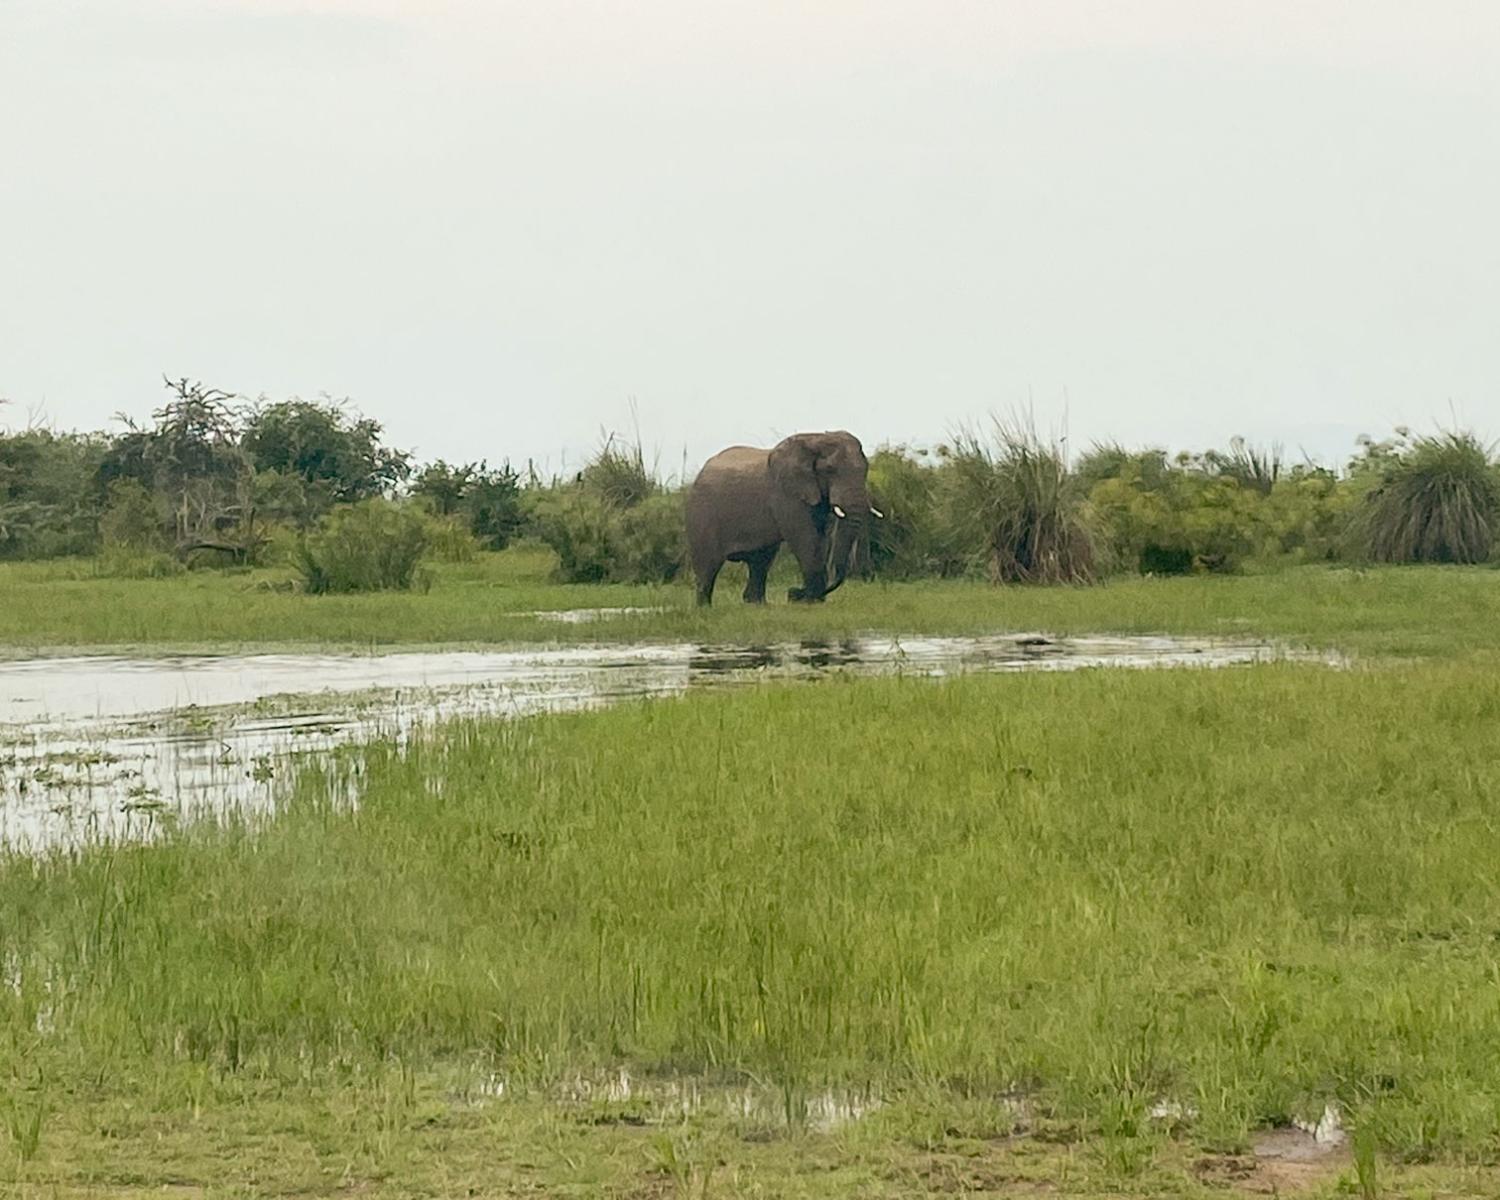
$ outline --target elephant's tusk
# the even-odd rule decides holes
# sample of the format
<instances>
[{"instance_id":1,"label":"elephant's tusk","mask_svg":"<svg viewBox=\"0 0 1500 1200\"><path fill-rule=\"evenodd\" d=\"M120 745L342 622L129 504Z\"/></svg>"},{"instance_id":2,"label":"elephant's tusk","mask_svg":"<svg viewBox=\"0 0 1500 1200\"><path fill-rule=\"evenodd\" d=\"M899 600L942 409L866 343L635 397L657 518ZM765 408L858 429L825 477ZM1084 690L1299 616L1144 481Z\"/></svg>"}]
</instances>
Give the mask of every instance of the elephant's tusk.
<instances>
[{"instance_id":1,"label":"elephant's tusk","mask_svg":"<svg viewBox=\"0 0 1500 1200\"><path fill-rule=\"evenodd\" d=\"M884 520L885 514L878 509L872 506L870 509L871 513L877 518Z\"/></svg>"},{"instance_id":2,"label":"elephant's tusk","mask_svg":"<svg viewBox=\"0 0 1500 1200\"><path fill-rule=\"evenodd\" d=\"M838 518L843 519L847 516L845 512L839 505L833 505L833 511Z\"/></svg>"}]
</instances>

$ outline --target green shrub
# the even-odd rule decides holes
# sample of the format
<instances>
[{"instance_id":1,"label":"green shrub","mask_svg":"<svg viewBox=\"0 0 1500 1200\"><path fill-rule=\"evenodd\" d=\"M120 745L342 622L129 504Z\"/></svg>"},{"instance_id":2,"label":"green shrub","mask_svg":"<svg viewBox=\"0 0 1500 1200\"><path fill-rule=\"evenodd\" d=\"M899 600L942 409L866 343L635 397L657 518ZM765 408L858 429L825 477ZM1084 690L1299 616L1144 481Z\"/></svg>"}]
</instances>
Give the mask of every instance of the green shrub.
<instances>
[{"instance_id":1,"label":"green shrub","mask_svg":"<svg viewBox=\"0 0 1500 1200\"><path fill-rule=\"evenodd\" d=\"M100 551L97 567L99 575L122 578L162 578L182 572L185 566L169 553L160 501L135 479L115 479L107 487L107 501L99 519Z\"/></svg>"},{"instance_id":2,"label":"green shrub","mask_svg":"<svg viewBox=\"0 0 1500 1200\"><path fill-rule=\"evenodd\" d=\"M454 467L438 459L423 469L413 482L411 494L422 499L437 515L461 517L473 535L489 550L503 550L522 529L526 520L519 476L508 464L490 469L485 461Z\"/></svg>"},{"instance_id":3,"label":"green shrub","mask_svg":"<svg viewBox=\"0 0 1500 1200\"><path fill-rule=\"evenodd\" d=\"M645 466L639 443L628 446L611 437L585 468L570 483L527 489L527 501L535 534L557 554L559 578L567 582L605 582L646 583L670 581L680 573L686 556L682 494L664 489Z\"/></svg>"},{"instance_id":4,"label":"green shrub","mask_svg":"<svg viewBox=\"0 0 1500 1200\"><path fill-rule=\"evenodd\" d=\"M99 521L100 541L106 550L143 552L166 551L167 545L164 529L164 517L159 502L142 484L133 479L116 479L109 484L107 501Z\"/></svg>"},{"instance_id":5,"label":"green shrub","mask_svg":"<svg viewBox=\"0 0 1500 1200\"><path fill-rule=\"evenodd\" d=\"M0 434L0 559L36 559L92 553L97 545L97 522L102 498L92 482L106 445L99 435L55 433L46 429L28 429L12 434Z\"/></svg>"},{"instance_id":6,"label":"green shrub","mask_svg":"<svg viewBox=\"0 0 1500 1200\"><path fill-rule=\"evenodd\" d=\"M1265 496L1270 494L1284 471L1283 451L1279 443L1267 448L1253 446L1241 437L1233 437L1228 452L1208 450L1200 458L1208 473L1235 480L1240 486Z\"/></svg>"},{"instance_id":7,"label":"green shrub","mask_svg":"<svg viewBox=\"0 0 1500 1200\"><path fill-rule=\"evenodd\" d=\"M310 527L330 506L323 497L317 495L300 476L273 469L256 471L251 482L251 495L254 512L262 520L281 525L291 525L303 530Z\"/></svg>"},{"instance_id":8,"label":"green shrub","mask_svg":"<svg viewBox=\"0 0 1500 1200\"><path fill-rule=\"evenodd\" d=\"M388 494L408 477L411 455L381 444L382 424L349 409L344 401L306 401L295 398L276 402L261 400L239 415L242 448L255 472L272 472L302 484L300 524L308 525L336 504L351 503Z\"/></svg>"},{"instance_id":9,"label":"green shrub","mask_svg":"<svg viewBox=\"0 0 1500 1200\"><path fill-rule=\"evenodd\" d=\"M467 520L460 514L441 516L428 513L426 519L429 555L437 561L457 563L473 562L482 545L470 530Z\"/></svg>"},{"instance_id":10,"label":"green shrub","mask_svg":"<svg viewBox=\"0 0 1500 1200\"><path fill-rule=\"evenodd\" d=\"M956 438L944 468L951 481L949 508L959 540L981 541L988 557L990 573L999 581L1017 583L1087 583L1095 579L1095 551L1085 509L1059 446L1045 441L1027 424L997 422L991 442L970 431Z\"/></svg>"},{"instance_id":11,"label":"green shrub","mask_svg":"<svg viewBox=\"0 0 1500 1200\"><path fill-rule=\"evenodd\" d=\"M1107 480L1126 478L1135 480L1148 491L1159 486L1171 468L1166 451L1159 448L1131 450L1117 442L1095 443L1080 459L1074 468L1074 475L1081 490L1086 494L1091 493L1094 487Z\"/></svg>"},{"instance_id":12,"label":"green shrub","mask_svg":"<svg viewBox=\"0 0 1500 1200\"><path fill-rule=\"evenodd\" d=\"M958 534L959 523L955 523L949 510L949 477L941 468L925 462L902 447L885 447L877 451L870 459L869 484L873 502L885 517L868 523L868 562L872 574L899 579L960 576L972 572L984 548L971 537L967 543Z\"/></svg>"},{"instance_id":13,"label":"green shrub","mask_svg":"<svg viewBox=\"0 0 1500 1200\"><path fill-rule=\"evenodd\" d=\"M565 582L580 583L605 582L610 576L618 535L619 511L597 494L575 485L535 490L532 500L533 521L538 537L558 555L558 576Z\"/></svg>"},{"instance_id":14,"label":"green shrub","mask_svg":"<svg viewBox=\"0 0 1500 1200\"><path fill-rule=\"evenodd\" d=\"M618 507L587 488L576 484L537 491L532 517L539 537L558 555L558 576L567 583L646 583L670 581L680 573L685 559L685 535L681 492L661 492L629 508Z\"/></svg>"},{"instance_id":15,"label":"green shrub","mask_svg":"<svg viewBox=\"0 0 1500 1200\"><path fill-rule=\"evenodd\" d=\"M421 511L378 498L335 508L296 547L293 559L306 591L313 594L384 590L403 590L427 583L419 567L430 540L429 520Z\"/></svg>"},{"instance_id":16,"label":"green shrub","mask_svg":"<svg viewBox=\"0 0 1500 1200\"><path fill-rule=\"evenodd\" d=\"M1263 510L1270 537L1267 553L1290 557L1299 561L1324 561L1340 558L1346 548L1352 508L1357 498L1356 489L1327 469L1306 466L1282 475L1265 498Z\"/></svg>"},{"instance_id":17,"label":"green shrub","mask_svg":"<svg viewBox=\"0 0 1500 1200\"><path fill-rule=\"evenodd\" d=\"M619 513L618 539L609 578L614 582L643 583L669 582L680 574L686 559L685 517L682 492L660 492Z\"/></svg>"},{"instance_id":18,"label":"green shrub","mask_svg":"<svg viewBox=\"0 0 1500 1200\"><path fill-rule=\"evenodd\" d=\"M1500 483L1489 447L1468 432L1448 432L1409 440L1404 433L1396 443L1366 445L1384 453L1368 454L1363 472L1367 489L1356 523L1356 539L1369 558L1385 562L1476 563L1489 559L1493 547L1496 519L1500 509Z\"/></svg>"},{"instance_id":19,"label":"green shrub","mask_svg":"<svg viewBox=\"0 0 1500 1200\"><path fill-rule=\"evenodd\" d=\"M1181 454L1173 461L1160 449L1122 454L1117 447L1096 448L1085 460L1092 485L1088 496L1111 569L1157 574L1237 570L1245 561L1264 552L1275 540L1265 499L1274 492L1281 470L1279 457L1253 455L1236 439L1236 450L1227 455L1212 450L1202 455Z\"/></svg>"}]
</instances>

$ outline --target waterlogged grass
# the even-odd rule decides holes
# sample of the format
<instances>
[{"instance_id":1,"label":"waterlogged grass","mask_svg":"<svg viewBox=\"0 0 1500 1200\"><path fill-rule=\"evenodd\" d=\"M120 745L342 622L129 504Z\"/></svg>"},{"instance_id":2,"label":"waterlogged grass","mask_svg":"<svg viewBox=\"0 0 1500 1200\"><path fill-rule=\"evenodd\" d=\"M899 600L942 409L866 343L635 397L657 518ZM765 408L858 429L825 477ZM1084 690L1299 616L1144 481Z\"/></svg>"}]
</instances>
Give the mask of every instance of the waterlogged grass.
<instances>
[{"instance_id":1,"label":"waterlogged grass","mask_svg":"<svg viewBox=\"0 0 1500 1200\"><path fill-rule=\"evenodd\" d=\"M163 843L0 862L0 1085L16 1131L0 1137L0 1177L44 1195L213 1186L245 1193L371 1191L862 1195L1045 1186L1062 1193L1199 1194L1206 1180L1232 1181L1256 1130L1339 1108L1383 1194L1492 1194L1500 1148L1500 940L1498 676L1483 663L1454 662L1342 671L1293 664L1229 670L826 682L627 706L602 713L443 728L401 753L377 746L361 769L362 807L350 812L341 767L308 773L288 809L259 829L188 827ZM788 1122L724 1110L672 1115L646 1102L558 1103L568 1079L614 1077L622 1067L641 1079L693 1078L782 1097ZM885 1107L839 1130L809 1128L807 1101L829 1087L883 1099ZM1357 1187L1337 1158L1316 1188Z\"/></svg>"},{"instance_id":2,"label":"waterlogged grass","mask_svg":"<svg viewBox=\"0 0 1500 1200\"><path fill-rule=\"evenodd\" d=\"M1041 630L1057 633L1166 633L1271 637L1379 656L1500 654L1500 574L1488 568L1398 567L1356 571L1315 567L1236 577L1126 578L1093 588L998 588L977 581L851 582L822 605L806 607L780 603L785 587L772 590L777 602L759 610L740 603L734 567L721 581L719 603L709 611L695 609L688 586L560 585L550 582L550 552L521 548L465 564L438 565L430 591L311 597L278 589L285 579L274 572L240 574L197 573L158 580L99 579L90 563L0 564L0 645L11 654L76 647L126 647L149 652L298 645L356 649L395 645L638 640L747 641L839 636L861 632L952 633ZM663 608L584 625L560 625L530 616L534 611L600 607ZM781 563L782 584L792 580L790 563Z\"/></svg>"}]
</instances>

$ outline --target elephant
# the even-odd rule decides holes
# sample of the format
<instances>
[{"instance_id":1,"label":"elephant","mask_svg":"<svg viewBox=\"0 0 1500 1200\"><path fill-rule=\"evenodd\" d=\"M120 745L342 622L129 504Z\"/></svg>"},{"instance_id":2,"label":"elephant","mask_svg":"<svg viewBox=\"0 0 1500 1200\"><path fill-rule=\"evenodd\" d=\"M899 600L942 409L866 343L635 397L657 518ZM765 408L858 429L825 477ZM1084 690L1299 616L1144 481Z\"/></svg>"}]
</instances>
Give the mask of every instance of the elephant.
<instances>
[{"instance_id":1,"label":"elephant","mask_svg":"<svg viewBox=\"0 0 1500 1200\"><path fill-rule=\"evenodd\" d=\"M750 576L742 598L749 603L764 603L768 573L783 541L789 545L802 571L803 585L788 590L789 601L818 602L845 582L870 514L881 515L872 506L867 486L868 462L859 440L846 431L792 434L770 449L744 446L728 447L708 460L691 487L686 503L689 558L696 578L698 604L710 605L718 573L726 561L746 562Z\"/></svg>"}]
</instances>

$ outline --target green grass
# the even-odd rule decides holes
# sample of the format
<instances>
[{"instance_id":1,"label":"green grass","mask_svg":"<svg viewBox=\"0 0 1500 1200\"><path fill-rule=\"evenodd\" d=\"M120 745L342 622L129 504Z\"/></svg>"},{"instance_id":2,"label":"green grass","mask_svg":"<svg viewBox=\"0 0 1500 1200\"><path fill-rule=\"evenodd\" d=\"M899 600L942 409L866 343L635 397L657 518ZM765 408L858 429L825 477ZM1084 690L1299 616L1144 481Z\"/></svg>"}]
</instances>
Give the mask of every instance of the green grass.
<instances>
[{"instance_id":1,"label":"green grass","mask_svg":"<svg viewBox=\"0 0 1500 1200\"><path fill-rule=\"evenodd\" d=\"M725 571L713 609L696 610L689 586L561 585L549 582L550 554L519 548L464 564L439 565L431 591L312 597L274 589L284 573L198 573L166 579L98 579L90 563L0 564L0 654L87 647L131 647L157 653L185 649L299 645L364 649L377 646L599 640L735 641L834 636L865 631L948 633L1039 629L1057 633L1158 632L1278 637L1370 655L1462 656L1500 653L1500 574L1488 568L1389 567L1361 571L1312 567L1238 577L1125 578L1092 588L999 588L978 582L850 583L822 605L805 607L782 602L791 564L779 563L783 587L772 592L777 602L757 610L739 602L740 567ZM665 606L666 610L577 627L537 621L529 611L603 606Z\"/></svg>"},{"instance_id":2,"label":"green grass","mask_svg":"<svg viewBox=\"0 0 1500 1200\"><path fill-rule=\"evenodd\" d=\"M1082 1193L1199 1194L1202 1163L1238 1161L1255 1129L1341 1105L1387 1195L1484 1194L1500 1151L1497 990L1500 677L1483 661L1340 670L1291 665L1225 670L832 682L632 705L597 714L443 728L402 753L376 746L361 771L362 805L348 810L338 769L309 773L286 811L256 828L190 827L165 843L0 862L0 1110L21 1133L41 1113L35 1148L0 1131L0 1179L44 1195L216 1186L233 1195L382 1189L392 1194L495 1194L534 1187L583 1194L908 1194L988 1181ZM623 1066L648 1079L696 1078L782 1097L792 1127L730 1111L683 1117L650 1102L558 1102L568 1080ZM832 1085L883 1095L887 1108L834 1134L800 1129L804 1101ZM1175 1131L1146 1116L1158 1100L1189 1106L1197 1115ZM492 1073L509 1080L508 1100L480 1094Z\"/></svg>"},{"instance_id":3,"label":"green grass","mask_svg":"<svg viewBox=\"0 0 1500 1200\"><path fill-rule=\"evenodd\" d=\"M155 846L96 847L39 860L0 856L0 1195L657 1195L898 1196L959 1191L1148 1196L1310 1187L1313 1194L1494 1195L1500 1154L1500 978L1496 728L1500 700L1500 575L1484 568L1301 569L1266 575L1117 581L1097 588L1010 589L965 582L850 584L821 607L744 607L731 578L712 611L695 610L688 588L557 586L546 555L524 549L439 568L431 592L323 597L272 591L275 573L100 580L82 563L0 566L0 644L19 654L67 647L366 646L606 639L773 640L860 632L1169 632L1277 637L1356 652L1353 671L1289 664L1224 671L825 681L501 724L465 723L310 770L281 814L246 826L187 826ZM1245 1155L1256 1130L1320 1112L1329 1100L1342 1107L1359 1151L1286 1177ZM826 1088L881 1097L884 1107L831 1132L807 1116ZM528 610L662 604L668 611L579 627L538 623ZM599 1094L622 1067L637 1081L630 1098ZM1183 1105L1187 1120L1151 1120L1157 1101ZM687 1085L707 1099L686 1113L676 1099ZM341 803L357 770L360 809Z\"/></svg>"}]
</instances>

